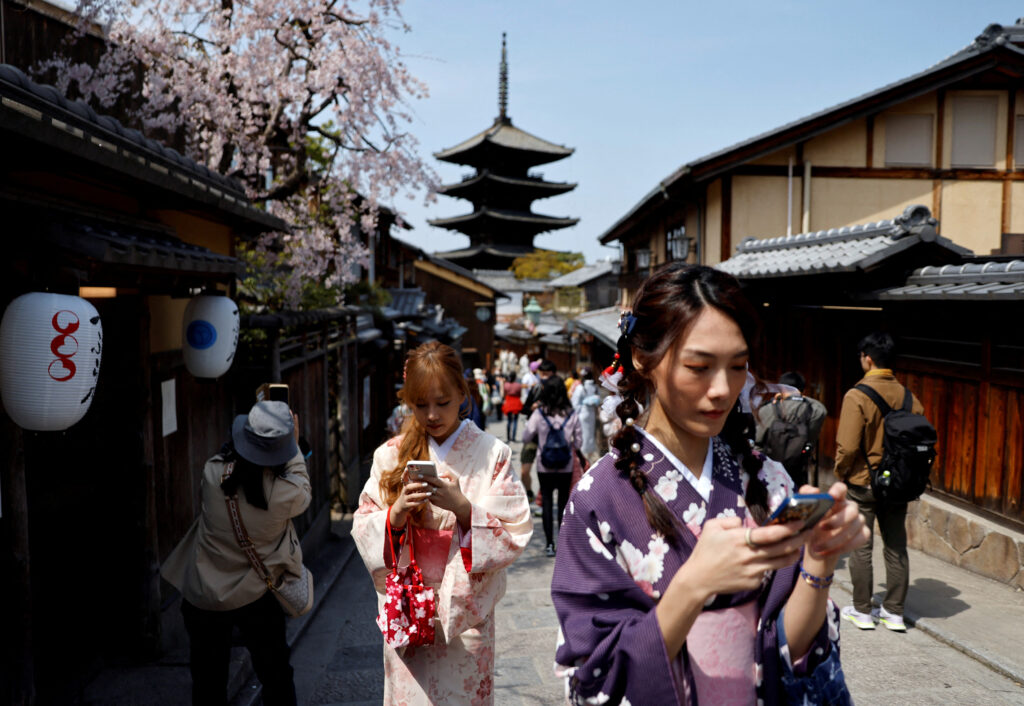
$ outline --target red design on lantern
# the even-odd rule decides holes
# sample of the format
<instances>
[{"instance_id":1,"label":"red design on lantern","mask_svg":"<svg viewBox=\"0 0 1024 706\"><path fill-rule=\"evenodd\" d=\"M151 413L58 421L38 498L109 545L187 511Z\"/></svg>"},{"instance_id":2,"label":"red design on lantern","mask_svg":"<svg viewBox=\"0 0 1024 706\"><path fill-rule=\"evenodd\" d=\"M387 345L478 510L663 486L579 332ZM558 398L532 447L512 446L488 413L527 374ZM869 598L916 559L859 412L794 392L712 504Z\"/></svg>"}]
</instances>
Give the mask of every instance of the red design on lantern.
<instances>
[{"instance_id":1,"label":"red design on lantern","mask_svg":"<svg viewBox=\"0 0 1024 706\"><path fill-rule=\"evenodd\" d=\"M80 320L75 312L68 310L61 310L54 313L51 322L53 328L59 335L53 338L50 345L50 350L57 359L51 362L48 368L48 373L51 378L58 382L68 381L74 377L77 371L74 363L71 359L78 351L78 341L72 334L77 331L80 325ZM74 350L69 353L62 353L61 349L69 339L74 342ZM59 319L61 314L68 314L71 318L62 329ZM53 373L55 364L61 364L57 372L67 372L62 376L58 376Z\"/></svg>"}]
</instances>

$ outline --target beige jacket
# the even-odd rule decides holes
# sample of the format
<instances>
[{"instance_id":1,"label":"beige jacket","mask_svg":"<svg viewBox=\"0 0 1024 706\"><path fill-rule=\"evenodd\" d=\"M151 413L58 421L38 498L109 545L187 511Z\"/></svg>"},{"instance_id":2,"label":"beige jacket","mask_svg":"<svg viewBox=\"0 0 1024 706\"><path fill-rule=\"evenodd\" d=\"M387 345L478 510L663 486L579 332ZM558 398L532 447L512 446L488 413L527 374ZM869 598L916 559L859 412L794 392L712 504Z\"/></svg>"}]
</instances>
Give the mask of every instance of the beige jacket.
<instances>
[{"instance_id":1,"label":"beige jacket","mask_svg":"<svg viewBox=\"0 0 1024 706\"><path fill-rule=\"evenodd\" d=\"M837 479L849 485L870 486L870 475L868 465L861 447L865 448L871 465L880 463L883 453L883 430L882 415L873 401L860 391L852 387L844 396L838 425L835 474ZM889 370L876 370L866 375L857 384L865 384L874 389L894 409L902 408L905 389ZM913 413L923 414L923 405L915 395L912 406Z\"/></svg>"},{"instance_id":2,"label":"beige jacket","mask_svg":"<svg viewBox=\"0 0 1024 706\"><path fill-rule=\"evenodd\" d=\"M238 608L259 599L267 590L239 546L228 515L225 497L219 485L226 465L217 454L204 467L201 490L202 511L186 534L162 565L161 575L180 591L185 599L201 609L220 611ZM268 571L276 580L285 571L301 576L302 552L291 518L302 513L311 503L311 489L305 463L301 454L297 454L286 464L286 473L278 479L268 470L264 470L264 489L268 510L257 509L246 501L243 491L238 494L239 511L244 525Z\"/></svg>"}]
</instances>

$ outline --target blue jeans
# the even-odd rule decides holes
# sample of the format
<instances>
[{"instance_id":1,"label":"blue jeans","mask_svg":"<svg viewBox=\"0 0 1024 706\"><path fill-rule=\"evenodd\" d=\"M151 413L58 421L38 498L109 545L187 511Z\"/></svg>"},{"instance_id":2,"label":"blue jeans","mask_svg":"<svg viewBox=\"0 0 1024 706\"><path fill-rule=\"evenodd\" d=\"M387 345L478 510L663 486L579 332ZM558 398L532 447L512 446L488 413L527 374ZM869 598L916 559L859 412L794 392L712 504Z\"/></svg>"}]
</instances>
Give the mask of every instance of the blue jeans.
<instances>
[{"instance_id":1,"label":"blue jeans","mask_svg":"<svg viewBox=\"0 0 1024 706\"><path fill-rule=\"evenodd\" d=\"M515 413L506 414L507 424L507 441L515 441L515 437L517 429L519 414Z\"/></svg>"}]
</instances>

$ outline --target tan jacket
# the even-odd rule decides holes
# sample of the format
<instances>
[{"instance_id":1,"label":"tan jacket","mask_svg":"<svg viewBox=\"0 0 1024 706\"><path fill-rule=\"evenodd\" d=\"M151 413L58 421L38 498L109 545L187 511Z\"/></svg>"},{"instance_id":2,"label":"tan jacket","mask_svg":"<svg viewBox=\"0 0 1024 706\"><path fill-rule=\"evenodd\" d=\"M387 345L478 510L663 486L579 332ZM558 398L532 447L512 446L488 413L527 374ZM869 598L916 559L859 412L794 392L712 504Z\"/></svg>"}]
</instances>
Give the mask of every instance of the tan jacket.
<instances>
[{"instance_id":1,"label":"tan jacket","mask_svg":"<svg viewBox=\"0 0 1024 706\"><path fill-rule=\"evenodd\" d=\"M259 599L267 590L266 584L261 581L239 546L228 515L225 497L219 485L226 465L217 454L206 462L203 473L201 491L202 509L200 515L161 567L161 575L181 592L184 598L201 609L218 611L235 609ZM275 580L284 572L301 575L302 551L291 518L302 513L311 503L311 489L304 459L298 453L286 464L286 474L276 478L269 469L264 471L264 491L268 507L265 511L246 502L244 491L238 494L239 509L243 523L260 557Z\"/></svg>"},{"instance_id":2,"label":"tan jacket","mask_svg":"<svg viewBox=\"0 0 1024 706\"><path fill-rule=\"evenodd\" d=\"M835 474L837 479L849 485L870 486L870 473L862 448L866 449L871 465L876 465L881 461L883 450L883 430L882 415L873 401L860 391L852 388L844 394L838 426ZM866 384L875 390L894 409L902 408L905 393L905 389L890 371L882 370L869 373L857 383ZM924 410L921 401L914 395L912 407L913 413L922 414Z\"/></svg>"}]
</instances>

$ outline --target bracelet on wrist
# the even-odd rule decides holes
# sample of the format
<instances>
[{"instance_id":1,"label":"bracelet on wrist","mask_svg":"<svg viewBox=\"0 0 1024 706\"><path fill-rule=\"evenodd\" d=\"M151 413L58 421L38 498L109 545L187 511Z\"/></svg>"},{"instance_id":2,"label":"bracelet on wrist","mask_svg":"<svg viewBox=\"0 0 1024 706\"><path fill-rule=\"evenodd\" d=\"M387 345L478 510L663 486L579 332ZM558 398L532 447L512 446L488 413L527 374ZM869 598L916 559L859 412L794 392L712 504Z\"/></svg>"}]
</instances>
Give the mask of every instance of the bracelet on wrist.
<instances>
[{"instance_id":1,"label":"bracelet on wrist","mask_svg":"<svg viewBox=\"0 0 1024 706\"><path fill-rule=\"evenodd\" d=\"M816 589L827 589L832 585L834 577L834 573L826 577L821 577L813 575L806 571L801 563L799 567L800 576L807 584Z\"/></svg>"}]
</instances>

